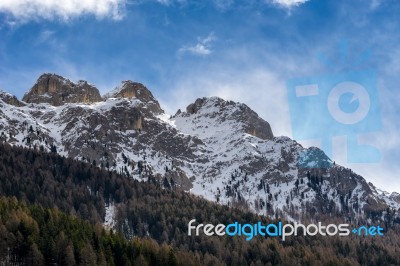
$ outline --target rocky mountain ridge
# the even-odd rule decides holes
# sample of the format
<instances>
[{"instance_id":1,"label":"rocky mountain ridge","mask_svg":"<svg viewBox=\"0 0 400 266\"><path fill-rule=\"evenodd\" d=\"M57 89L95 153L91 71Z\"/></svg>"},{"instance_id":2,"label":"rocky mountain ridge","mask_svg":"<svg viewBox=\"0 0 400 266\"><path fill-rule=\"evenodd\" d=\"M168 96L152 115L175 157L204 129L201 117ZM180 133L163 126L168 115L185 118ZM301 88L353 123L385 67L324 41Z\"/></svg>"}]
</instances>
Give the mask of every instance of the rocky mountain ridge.
<instances>
[{"instance_id":1,"label":"rocky mountain ridge","mask_svg":"<svg viewBox=\"0 0 400 266\"><path fill-rule=\"evenodd\" d=\"M68 103L94 103L102 100L99 91L94 86L89 84L85 81L81 80L75 83L61 76L54 74L44 73L46 74L41 75L33 87L24 95L22 100L28 103L48 103L54 106L59 106Z\"/></svg>"},{"instance_id":2,"label":"rocky mountain ridge","mask_svg":"<svg viewBox=\"0 0 400 266\"><path fill-rule=\"evenodd\" d=\"M129 178L158 183L167 188L180 188L213 201L239 208L248 208L258 213L295 220L336 218L352 221L383 221L392 223L397 220L400 198L397 193L389 194L377 189L351 170L332 163L321 150L314 148L305 149L295 141L285 137L275 137L269 124L244 104L225 100L217 97L201 98L189 105L184 112L179 111L173 116L166 115L157 100L143 84L125 80L115 89L102 97L96 87L84 81L74 83L56 74L43 74L20 102L16 97L4 92L0 93L0 139L15 145L21 145L44 151L53 152L125 174ZM316 165L330 166L316 168Z\"/></svg>"}]
</instances>

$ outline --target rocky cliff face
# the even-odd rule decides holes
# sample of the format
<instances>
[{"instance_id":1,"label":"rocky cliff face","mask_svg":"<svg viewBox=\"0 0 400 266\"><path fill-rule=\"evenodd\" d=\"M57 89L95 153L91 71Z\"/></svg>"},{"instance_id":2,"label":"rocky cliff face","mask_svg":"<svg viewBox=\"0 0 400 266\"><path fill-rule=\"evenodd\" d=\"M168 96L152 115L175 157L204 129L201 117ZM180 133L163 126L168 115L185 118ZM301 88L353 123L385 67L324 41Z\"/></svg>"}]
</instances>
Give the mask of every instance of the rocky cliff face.
<instances>
[{"instance_id":1,"label":"rocky cliff face","mask_svg":"<svg viewBox=\"0 0 400 266\"><path fill-rule=\"evenodd\" d=\"M0 100L4 101L3 102L17 107L21 107L25 105L25 104L18 100L16 96L10 94L1 90L0 91Z\"/></svg>"},{"instance_id":2,"label":"rocky cliff face","mask_svg":"<svg viewBox=\"0 0 400 266\"><path fill-rule=\"evenodd\" d=\"M87 104L101 101L102 99L97 88L89 84L85 81L78 81L76 84L67 79L55 74L42 74L37 81L35 85L31 88L29 92L25 94L22 100L28 103L48 103L54 106L59 106L68 103L85 103Z\"/></svg>"},{"instance_id":3,"label":"rocky cliff face","mask_svg":"<svg viewBox=\"0 0 400 266\"><path fill-rule=\"evenodd\" d=\"M274 137L270 125L244 104L225 100L217 97L201 98L189 105L185 112L178 112L172 117L164 113L158 102L149 90L139 83L125 81L113 91L100 99L97 90L85 82L74 84L61 76L44 74L24 97L29 104L25 106L10 94L0 94L0 140L45 151L53 152L124 174L128 178L157 183L167 188L179 188L219 203L241 208L248 208L258 213L295 220L314 219L343 219L354 221L388 221L389 209L391 217L397 217L400 204L400 194L382 192L366 182L363 178L350 170L335 164L318 148L306 149L289 137ZM43 106L35 102L52 104ZM66 92L64 100L59 96ZM318 164L327 167L317 168Z\"/></svg>"}]
</instances>

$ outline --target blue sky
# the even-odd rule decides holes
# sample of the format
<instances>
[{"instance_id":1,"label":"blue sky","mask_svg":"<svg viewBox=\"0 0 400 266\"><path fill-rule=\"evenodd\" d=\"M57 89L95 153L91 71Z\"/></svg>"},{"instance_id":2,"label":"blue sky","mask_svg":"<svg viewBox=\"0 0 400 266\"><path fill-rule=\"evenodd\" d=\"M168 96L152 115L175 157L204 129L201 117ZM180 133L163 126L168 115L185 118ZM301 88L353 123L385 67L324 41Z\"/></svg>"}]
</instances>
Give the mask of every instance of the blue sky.
<instances>
[{"instance_id":1,"label":"blue sky","mask_svg":"<svg viewBox=\"0 0 400 266\"><path fill-rule=\"evenodd\" d=\"M21 97L32 86L39 75L44 72L57 73L74 81L84 79L96 85L102 93L111 90L123 80L128 79L144 83L162 103L168 113L173 113L179 108L184 108L198 97L216 95L224 98L246 103L271 124L275 135L293 136L286 86L286 82L292 78L329 75L333 73L351 71L354 62L363 51L371 51L371 55L355 69L372 68L376 71L382 127L380 131L362 135L364 141L379 148L382 158L379 163L365 164L355 164L347 163L343 140L340 136L335 139L336 147L333 158L338 162L351 167L378 186L390 191L396 190L400 192L400 180L397 176L400 172L400 150L399 129L400 99L398 95L400 80L400 39L399 24L400 2L393 0L363 0L345 1L299 0L251 0L247 1L223 0L192 1L188 0L67 0L63 1L17 0L1 0L0 5L0 88ZM347 56L344 64L340 64L340 44L347 40ZM318 58L317 54L323 54L331 61L324 65Z\"/></svg>"}]
</instances>

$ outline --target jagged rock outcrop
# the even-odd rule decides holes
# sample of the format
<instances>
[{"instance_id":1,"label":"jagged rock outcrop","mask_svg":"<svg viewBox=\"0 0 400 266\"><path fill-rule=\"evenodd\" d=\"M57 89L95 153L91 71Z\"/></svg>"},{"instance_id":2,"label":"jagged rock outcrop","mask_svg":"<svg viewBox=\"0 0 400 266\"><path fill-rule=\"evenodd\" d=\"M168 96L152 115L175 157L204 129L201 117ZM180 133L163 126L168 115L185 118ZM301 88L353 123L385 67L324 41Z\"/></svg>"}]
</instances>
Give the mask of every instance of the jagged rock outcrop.
<instances>
[{"instance_id":1,"label":"jagged rock outcrop","mask_svg":"<svg viewBox=\"0 0 400 266\"><path fill-rule=\"evenodd\" d=\"M0 100L1 100L6 103L14 106L19 107L24 106L25 104L18 100L17 97L9 93L5 92L1 90L0 91Z\"/></svg>"},{"instance_id":2,"label":"jagged rock outcrop","mask_svg":"<svg viewBox=\"0 0 400 266\"><path fill-rule=\"evenodd\" d=\"M135 82L128 80L129 81L124 81L117 87L112 91L103 96L106 98L126 98L131 99L135 98L146 104L146 108L148 108L151 112L155 114L159 114L163 113L159 103L153 95L150 90L147 89L143 84Z\"/></svg>"},{"instance_id":3,"label":"jagged rock outcrop","mask_svg":"<svg viewBox=\"0 0 400 266\"><path fill-rule=\"evenodd\" d=\"M46 73L40 76L35 85L24 96L22 100L28 103L48 103L54 106L59 106L68 103L86 103L86 104L103 101L97 88L89 84L85 81L81 80L75 83L59 75Z\"/></svg>"},{"instance_id":4,"label":"jagged rock outcrop","mask_svg":"<svg viewBox=\"0 0 400 266\"><path fill-rule=\"evenodd\" d=\"M205 98L200 98L196 99L194 103L191 104L186 107L186 112L190 114L194 114L198 112L198 111L204 104L207 98L203 97ZM179 111L179 115L181 113L180 109Z\"/></svg>"}]
</instances>

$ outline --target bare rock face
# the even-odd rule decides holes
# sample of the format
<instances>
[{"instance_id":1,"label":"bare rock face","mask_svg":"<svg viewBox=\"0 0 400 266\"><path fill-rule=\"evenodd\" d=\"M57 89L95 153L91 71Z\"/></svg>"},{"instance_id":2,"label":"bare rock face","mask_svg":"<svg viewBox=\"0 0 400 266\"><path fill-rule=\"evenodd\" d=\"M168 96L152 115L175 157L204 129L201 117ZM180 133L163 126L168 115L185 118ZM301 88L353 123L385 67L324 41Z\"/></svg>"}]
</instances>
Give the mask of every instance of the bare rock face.
<instances>
[{"instance_id":1,"label":"bare rock face","mask_svg":"<svg viewBox=\"0 0 400 266\"><path fill-rule=\"evenodd\" d=\"M177 187L187 191L194 187L193 186L193 185L185 173L185 172L178 168L178 169L173 170L169 171L165 174L165 178L167 178L167 179L173 187Z\"/></svg>"},{"instance_id":2,"label":"bare rock face","mask_svg":"<svg viewBox=\"0 0 400 266\"><path fill-rule=\"evenodd\" d=\"M75 83L58 75L46 73L40 76L35 85L31 88L29 92L25 94L22 100L28 103L48 103L54 106L59 106L68 103L90 103L102 101L102 99L97 88L82 80Z\"/></svg>"},{"instance_id":3,"label":"bare rock face","mask_svg":"<svg viewBox=\"0 0 400 266\"><path fill-rule=\"evenodd\" d=\"M135 98L146 104L147 108L154 114L159 114L163 113L159 103L149 90L142 84L128 80L129 81L123 81L119 86L109 93L107 93L103 98L124 98L133 99Z\"/></svg>"},{"instance_id":4,"label":"bare rock face","mask_svg":"<svg viewBox=\"0 0 400 266\"><path fill-rule=\"evenodd\" d=\"M17 97L6 92L4 92L0 90L0 100L1 100L6 103L10 105L16 106L17 107L21 107L26 105L22 103L22 102L17 99Z\"/></svg>"},{"instance_id":5,"label":"bare rock face","mask_svg":"<svg viewBox=\"0 0 400 266\"><path fill-rule=\"evenodd\" d=\"M186 107L186 112L190 114L194 114L197 113L204 104L206 100L206 98L197 98L195 102L191 104Z\"/></svg>"}]
</instances>

